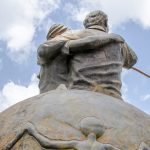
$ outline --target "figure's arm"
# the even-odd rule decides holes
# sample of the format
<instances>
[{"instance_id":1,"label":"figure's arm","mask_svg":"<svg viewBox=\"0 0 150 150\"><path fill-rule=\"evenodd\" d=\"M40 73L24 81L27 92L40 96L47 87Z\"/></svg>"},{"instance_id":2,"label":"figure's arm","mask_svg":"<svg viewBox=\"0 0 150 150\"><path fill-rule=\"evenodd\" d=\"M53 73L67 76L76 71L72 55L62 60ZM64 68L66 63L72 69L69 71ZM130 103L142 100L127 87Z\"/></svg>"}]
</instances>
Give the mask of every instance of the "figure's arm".
<instances>
[{"instance_id":1,"label":"figure's arm","mask_svg":"<svg viewBox=\"0 0 150 150\"><path fill-rule=\"evenodd\" d=\"M67 141L55 140L51 140L47 138L38 132L35 128L35 127L30 123L26 125L25 129L28 133L34 137L35 137L35 138L41 145L42 146L45 148L52 148L61 149L65 149L74 148L76 146L77 142L78 141L71 140L73 141Z\"/></svg>"},{"instance_id":2,"label":"figure's arm","mask_svg":"<svg viewBox=\"0 0 150 150\"><path fill-rule=\"evenodd\" d=\"M44 143L43 147L47 148L58 149L75 149L76 145L77 145L77 141L68 141L54 140L56 141L50 140L52 141L48 140L50 141Z\"/></svg>"},{"instance_id":3,"label":"figure's arm","mask_svg":"<svg viewBox=\"0 0 150 150\"><path fill-rule=\"evenodd\" d=\"M77 143L77 141L73 141L72 139L72 141L68 141L54 140L49 139L41 134L36 130L32 124L28 124L26 128L25 126L25 128L29 134L35 138L41 145L41 146L45 148L64 149L75 148L75 147Z\"/></svg>"},{"instance_id":4,"label":"figure's arm","mask_svg":"<svg viewBox=\"0 0 150 150\"><path fill-rule=\"evenodd\" d=\"M121 150L109 144L104 144L104 149L107 150Z\"/></svg>"},{"instance_id":5,"label":"figure's arm","mask_svg":"<svg viewBox=\"0 0 150 150\"><path fill-rule=\"evenodd\" d=\"M45 43L40 45L37 51L39 57L42 58L51 59L55 57L61 52L61 48L63 47L66 42L67 41L49 41L45 42Z\"/></svg>"},{"instance_id":6,"label":"figure's arm","mask_svg":"<svg viewBox=\"0 0 150 150\"><path fill-rule=\"evenodd\" d=\"M23 128L19 129L15 138L9 143L8 143L4 149L4 150L8 150L12 148L17 142L18 141L22 138L25 133L27 133L35 138L43 148L65 149L70 149L68 148L72 149L75 148L78 143L78 141L73 141L75 140L69 141L53 140L49 139L41 134L41 133L38 132L32 123L27 123Z\"/></svg>"},{"instance_id":7,"label":"figure's arm","mask_svg":"<svg viewBox=\"0 0 150 150\"><path fill-rule=\"evenodd\" d=\"M121 37L117 35L113 34L109 34L104 36L100 36L94 35L96 36L90 36L83 38L75 40L71 40L66 43L64 48L61 50L65 53L72 54L80 52L87 52L89 50L93 50L99 47L101 47L109 43L116 42L122 42L123 44L124 40L122 37Z\"/></svg>"},{"instance_id":8,"label":"figure's arm","mask_svg":"<svg viewBox=\"0 0 150 150\"><path fill-rule=\"evenodd\" d=\"M122 50L123 62L123 67L128 68L126 69L130 69L134 64L136 64L138 58L137 57L137 56L133 50L129 47L127 43L123 43L122 45L122 49L120 50Z\"/></svg>"}]
</instances>

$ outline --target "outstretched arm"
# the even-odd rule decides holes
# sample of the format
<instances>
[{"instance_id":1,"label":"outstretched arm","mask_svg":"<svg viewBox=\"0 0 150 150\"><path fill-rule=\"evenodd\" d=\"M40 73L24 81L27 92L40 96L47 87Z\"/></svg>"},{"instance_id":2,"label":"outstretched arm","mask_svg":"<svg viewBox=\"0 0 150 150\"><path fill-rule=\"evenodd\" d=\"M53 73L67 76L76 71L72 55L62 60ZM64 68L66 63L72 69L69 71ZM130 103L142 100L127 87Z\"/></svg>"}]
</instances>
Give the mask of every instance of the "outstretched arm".
<instances>
[{"instance_id":1,"label":"outstretched arm","mask_svg":"<svg viewBox=\"0 0 150 150\"><path fill-rule=\"evenodd\" d=\"M90 36L83 38L75 40L71 40L66 43L64 48L61 50L65 53L72 54L80 52L85 52L89 50L93 50L99 47L101 47L109 43L115 42L119 42L123 43L124 41L124 39L118 35L112 34L107 34L109 35L99 36Z\"/></svg>"},{"instance_id":2,"label":"outstretched arm","mask_svg":"<svg viewBox=\"0 0 150 150\"><path fill-rule=\"evenodd\" d=\"M55 140L51 140L47 138L38 132L33 125L34 124L28 123L26 127L25 126L25 130L39 142L42 147L47 148L63 149L65 149L74 148L77 143L76 141L67 141Z\"/></svg>"},{"instance_id":3,"label":"outstretched arm","mask_svg":"<svg viewBox=\"0 0 150 150\"><path fill-rule=\"evenodd\" d=\"M121 150L109 144L104 144L104 146L105 150Z\"/></svg>"},{"instance_id":4,"label":"outstretched arm","mask_svg":"<svg viewBox=\"0 0 150 150\"><path fill-rule=\"evenodd\" d=\"M7 145L4 149L4 150L8 150L12 148L17 142L18 141L22 138L25 133L27 133L35 138L43 148L47 148L62 149L75 149L76 145L78 141L66 141L56 140L52 140L44 136L36 130L36 129L32 123L27 123L24 127L19 130L18 131L18 132L15 138L9 143Z\"/></svg>"}]
</instances>

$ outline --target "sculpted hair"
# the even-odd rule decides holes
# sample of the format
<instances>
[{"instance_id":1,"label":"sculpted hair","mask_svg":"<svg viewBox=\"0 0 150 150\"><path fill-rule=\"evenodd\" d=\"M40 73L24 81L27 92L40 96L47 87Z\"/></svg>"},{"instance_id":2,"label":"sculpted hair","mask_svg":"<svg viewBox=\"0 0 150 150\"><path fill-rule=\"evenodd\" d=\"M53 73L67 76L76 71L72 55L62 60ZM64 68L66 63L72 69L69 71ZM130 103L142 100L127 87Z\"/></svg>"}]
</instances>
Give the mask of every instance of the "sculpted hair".
<instances>
[{"instance_id":1,"label":"sculpted hair","mask_svg":"<svg viewBox=\"0 0 150 150\"><path fill-rule=\"evenodd\" d=\"M99 10L95 11L94 11L88 14L85 19L83 23L86 29L87 28L88 28L95 25L102 26L103 27L105 31L107 31L108 25L108 19L107 15L103 12Z\"/></svg>"},{"instance_id":2,"label":"sculpted hair","mask_svg":"<svg viewBox=\"0 0 150 150\"><path fill-rule=\"evenodd\" d=\"M56 37L56 36L61 34L68 30L70 30L62 24L53 24L50 28L48 32L46 37L47 39L48 40L52 38Z\"/></svg>"}]
</instances>

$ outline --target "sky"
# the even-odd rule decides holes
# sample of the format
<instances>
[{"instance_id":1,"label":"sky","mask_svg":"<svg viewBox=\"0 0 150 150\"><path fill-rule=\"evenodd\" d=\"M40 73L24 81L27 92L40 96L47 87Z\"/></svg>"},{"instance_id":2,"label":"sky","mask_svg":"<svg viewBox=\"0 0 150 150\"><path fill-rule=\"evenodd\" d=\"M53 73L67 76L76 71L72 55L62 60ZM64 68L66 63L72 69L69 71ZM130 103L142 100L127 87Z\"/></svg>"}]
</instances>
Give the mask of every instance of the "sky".
<instances>
[{"instance_id":1,"label":"sky","mask_svg":"<svg viewBox=\"0 0 150 150\"><path fill-rule=\"evenodd\" d=\"M138 57L138 63L134 66L149 74L150 74L150 14L150 0L84 0L1 0L0 3L0 71L0 111L4 110L10 106L20 101L39 94L37 74L39 73L40 66L37 65L37 53L36 53L38 46L46 40L46 35L50 26L56 23L61 23L72 29L82 29L83 27L82 21L87 13L94 10L101 10L108 14L110 31L111 32L121 35L136 53ZM139 108L148 114L150 114L150 80L144 76L131 69L127 70L123 69L122 78L122 94L125 101Z\"/></svg>"}]
</instances>

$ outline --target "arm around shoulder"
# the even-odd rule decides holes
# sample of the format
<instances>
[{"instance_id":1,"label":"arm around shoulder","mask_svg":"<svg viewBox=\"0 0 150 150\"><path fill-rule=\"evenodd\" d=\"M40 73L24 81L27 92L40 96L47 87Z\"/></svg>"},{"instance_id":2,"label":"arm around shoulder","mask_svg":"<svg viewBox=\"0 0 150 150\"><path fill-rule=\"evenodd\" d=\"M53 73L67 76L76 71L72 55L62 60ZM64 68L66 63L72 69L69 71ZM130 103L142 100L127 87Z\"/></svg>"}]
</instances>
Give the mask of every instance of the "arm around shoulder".
<instances>
[{"instance_id":1,"label":"arm around shoulder","mask_svg":"<svg viewBox=\"0 0 150 150\"><path fill-rule=\"evenodd\" d=\"M56 56L61 52L61 48L63 47L66 42L67 41L48 41L40 45L37 51L39 57L48 58L52 58Z\"/></svg>"}]
</instances>

